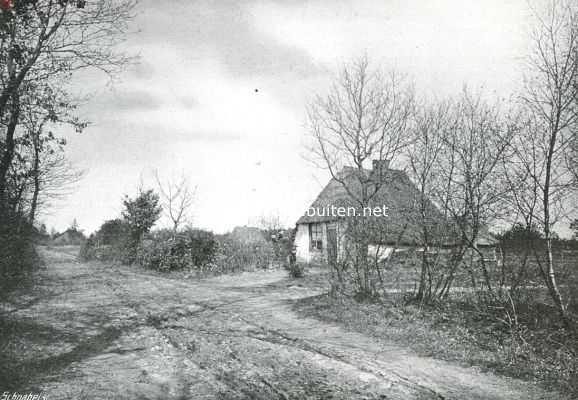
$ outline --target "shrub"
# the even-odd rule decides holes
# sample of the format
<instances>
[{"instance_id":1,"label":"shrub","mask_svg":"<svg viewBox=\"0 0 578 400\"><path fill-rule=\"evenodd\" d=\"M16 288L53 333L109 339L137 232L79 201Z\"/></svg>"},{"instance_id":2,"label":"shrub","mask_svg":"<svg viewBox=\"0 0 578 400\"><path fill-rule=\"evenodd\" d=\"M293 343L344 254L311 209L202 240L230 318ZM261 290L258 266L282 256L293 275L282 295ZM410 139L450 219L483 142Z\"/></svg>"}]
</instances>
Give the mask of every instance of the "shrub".
<instances>
[{"instance_id":1,"label":"shrub","mask_svg":"<svg viewBox=\"0 0 578 400\"><path fill-rule=\"evenodd\" d=\"M120 262L124 264L131 264L135 261L136 246L131 237L129 228L126 222L117 219L108 221L102 224L98 231L89 237L81 246L79 256L83 260L94 260Z\"/></svg>"},{"instance_id":2,"label":"shrub","mask_svg":"<svg viewBox=\"0 0 578 400\"><path fill-rule=\"evenodd\" d=\"M200 230L190 229L185 231L187 248L189 249L189 255L192 265L197 266L206 266L214 261L218 245L217 241L216 241L212 232Z\"/></svg>"},{"instance_id":3,"label":"shrub","mask_svg":"<svg viewBox=\"0 0 578 400\"><path fill-rule=\"evenodd\" d=\"M171 243L168 241L159 240L153 236L142 241L138 246L136 252L136 257L135 262L143 267L160 271L166 271L177 268L173 268L174 261L169 259L170 257Z\"/></svg>"},{"instance_id":4,"label":"shrub","mask_svg":"<svg viewBox=\"0 0 578 400\"><path fill-rule=\"evenodd\" d=\"M191 269L204 270L214 259L217 245L211 232L191 229L181 233L175 234L171 231L164 230L156 232L150 235L139 244L136 251L136 263L146 268L161 271L170 271L186 269Z\"/></svg>"},{"instance_id":5,"label":"shrub","mask_svg":"<svg viewBox=\"0 0 578 400\"><path fill-rule=\"evenodd\" d=\"M101 226L96 234L96 238L101 245L114 245L120 243L124 241L128 238L130 230L128 223L120 219L112 219L104 222Z\"/></svg>"},{"instance_id":6,"label":"shrub","mask_svg":"<svg viewBox=\"0 0 578 400\"><path fill-rule=\"evenodd\" d=\"M219 245L214 267L216 271L221 273L232 272L254 269L265 269L275 264L277 260L272 242L262 241L251 243L246 243L238 240L228 235L222 235L218 241Z\"/></svg>"},{"instance_id":7,"label":"shrub","mask_svg":"<svg viewBox=\"0 0 578 400\"><path fill-rule=\"evenodd\" d=\"M296 247L291 244L290 246L286 246L289 248L288 254L285 258L284 267L289 273L290 277L295 278L300 278L304 277L305 267L305 263L298 263L296 259Z\"/></svg>"},{"instance_id":8,"label":"shrub","mask_svg":"<svg viewBox=\"0 0 578 400\"><path fill-rule=\"evenodd\" d=\"M301 263L293 262L288 264L289 275L294 278L300 278L304 277L305 264Z\"/></svg>"},{"instance_id":9,"label":"shrub","mask_svg":"<svg viewBox=\"0 0 578 400\"><path fill-rule=\"evenodd\" d=\"M96 258L96 251L97 247L95 242L94 235L90 235L90 237L82 243L80 249L79 254L79 258L82 260L91 260Z\"/></svg>"},{"instance_id":10,"label":"shrub","mask_svg":"<svg viewBox=\"0 0 578 400\"><path fill-rule=\"evenodd\" d=\"M273 247L276 259L281 262L289 262L290 257L292 256L295 250L293 245L294 241L294 230L290 230L288 235L277 238L271 242Z\"/></svg>"},{"instance_id":11,"label":"shrub","mask_svg":"<svg viewBox=\"0 0 578 400\"><path fill-rule=\"evenodd\" d=\"M124 209L122 213L124 220L128 225L133 239L136 242L140 241L144 235L148 233L161 215L162 209L158 202L160 202L159 195L152 190L147 190L139 189L138 195L134 198L129 198L127 195L123 200Z\"/></svg>"}]
</instances>

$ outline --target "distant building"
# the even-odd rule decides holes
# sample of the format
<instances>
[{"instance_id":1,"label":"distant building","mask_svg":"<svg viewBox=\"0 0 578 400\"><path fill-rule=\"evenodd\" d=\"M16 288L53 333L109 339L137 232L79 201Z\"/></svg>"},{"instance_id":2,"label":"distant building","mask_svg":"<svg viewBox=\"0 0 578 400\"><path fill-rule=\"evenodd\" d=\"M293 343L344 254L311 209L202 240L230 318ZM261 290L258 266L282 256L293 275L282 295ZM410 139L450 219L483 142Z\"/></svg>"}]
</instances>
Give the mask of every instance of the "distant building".
<instances>
[{"instance_id":1,"label":"distant building","mask_svg":"<svg viewBox=\"0 0 578 400\"><path fill-rule=\"evenodd\" d=\"M230 237L239 242L246 244L253 244L262 243L266 241L264 232L260 229L256 227L241 226L239 227L235 227L231 233L230 232Z\"/></svg>"},{"instance_id":2,"label":"distant building","mask_svg":"<svg viewBox=\"0 0 578 400\"><path fill-rule=\"evenodd\" d=\"M81 245L86 239L83 233L74 229L70 228L62 233L56 235L56 237L52 240L52 244L57 246L68 245Z\"/></svg>"}]
</instances>

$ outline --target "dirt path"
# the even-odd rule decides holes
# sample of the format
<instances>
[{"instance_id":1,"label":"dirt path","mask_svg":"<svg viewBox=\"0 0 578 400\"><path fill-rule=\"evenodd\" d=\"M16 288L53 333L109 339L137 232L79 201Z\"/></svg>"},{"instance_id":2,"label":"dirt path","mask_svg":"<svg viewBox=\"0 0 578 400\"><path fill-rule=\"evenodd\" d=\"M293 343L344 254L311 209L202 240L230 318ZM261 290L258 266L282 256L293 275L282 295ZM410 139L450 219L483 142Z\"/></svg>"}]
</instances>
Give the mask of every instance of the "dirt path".
<instances>
[{"instance_id":1,"label":"dirt path","mask_svg":"<svg viewBox=\"0 0 578 400\"><path fill-rule=\"evenodd\" d=\"M21 389L43 390L49 399L468 399L560 399L556 393L545 393L531 384L503 378L416 355L370 338L310 319L300 317L291 311L291 300L318 294L287 279L285 272L263 272L216 278L198 282L156 277L133 269L80 263L70 254L53 250L43 250L47 265L43 300L25 308L9 310L11 316L23 324L29 324L34 337L22 337L18 367Z\"/></svg>"}]
</instances>

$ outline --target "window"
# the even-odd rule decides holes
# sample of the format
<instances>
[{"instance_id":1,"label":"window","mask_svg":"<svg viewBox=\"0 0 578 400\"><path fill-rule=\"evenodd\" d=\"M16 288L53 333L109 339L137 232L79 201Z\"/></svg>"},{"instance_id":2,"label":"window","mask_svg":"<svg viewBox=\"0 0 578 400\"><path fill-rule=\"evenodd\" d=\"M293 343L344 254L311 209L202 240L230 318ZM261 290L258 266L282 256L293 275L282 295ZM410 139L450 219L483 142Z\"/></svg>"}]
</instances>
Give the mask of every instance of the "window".
<instances>
[{"instance_id":1,"label":"window","mask_svg":"<svg viewBox=\"0 0 578 400\"><path fill-rule=\"evenodd\" d=\"M323 248L323 228L322 224L309 224L310 244L310 250L314 250L321 251Z\"/></svg>"}]
</instances>

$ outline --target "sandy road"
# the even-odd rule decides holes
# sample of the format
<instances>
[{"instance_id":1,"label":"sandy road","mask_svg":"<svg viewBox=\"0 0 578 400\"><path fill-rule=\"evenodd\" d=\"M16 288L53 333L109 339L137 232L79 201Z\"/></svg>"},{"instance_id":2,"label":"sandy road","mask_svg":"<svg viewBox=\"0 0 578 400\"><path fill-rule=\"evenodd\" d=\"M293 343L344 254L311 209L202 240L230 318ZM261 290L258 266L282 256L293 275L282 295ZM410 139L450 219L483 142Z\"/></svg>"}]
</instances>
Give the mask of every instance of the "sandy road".
<instances>
[{"instance_id":1,"label":"sandy road","mask_svg":"<svg viewBox=\"0 0 578 400\"><path fill-rule=\"evenodd\" d=\"M194 281L158 277L130 268L80 263L70 254L53 250L42 250L47 263L42 301L12 312L11 316L28 325L36 334L31 338L22 337L20 358L12 361L20 372L20 389L42 391L51 399L464 399L561 399L558 394L544 392L534 385L415 355L408 351L371 338L311 319L298 317L291 309L291 300L318 294L288 279L283 271L251 273Z\"/></svg>"}]
</instances>

